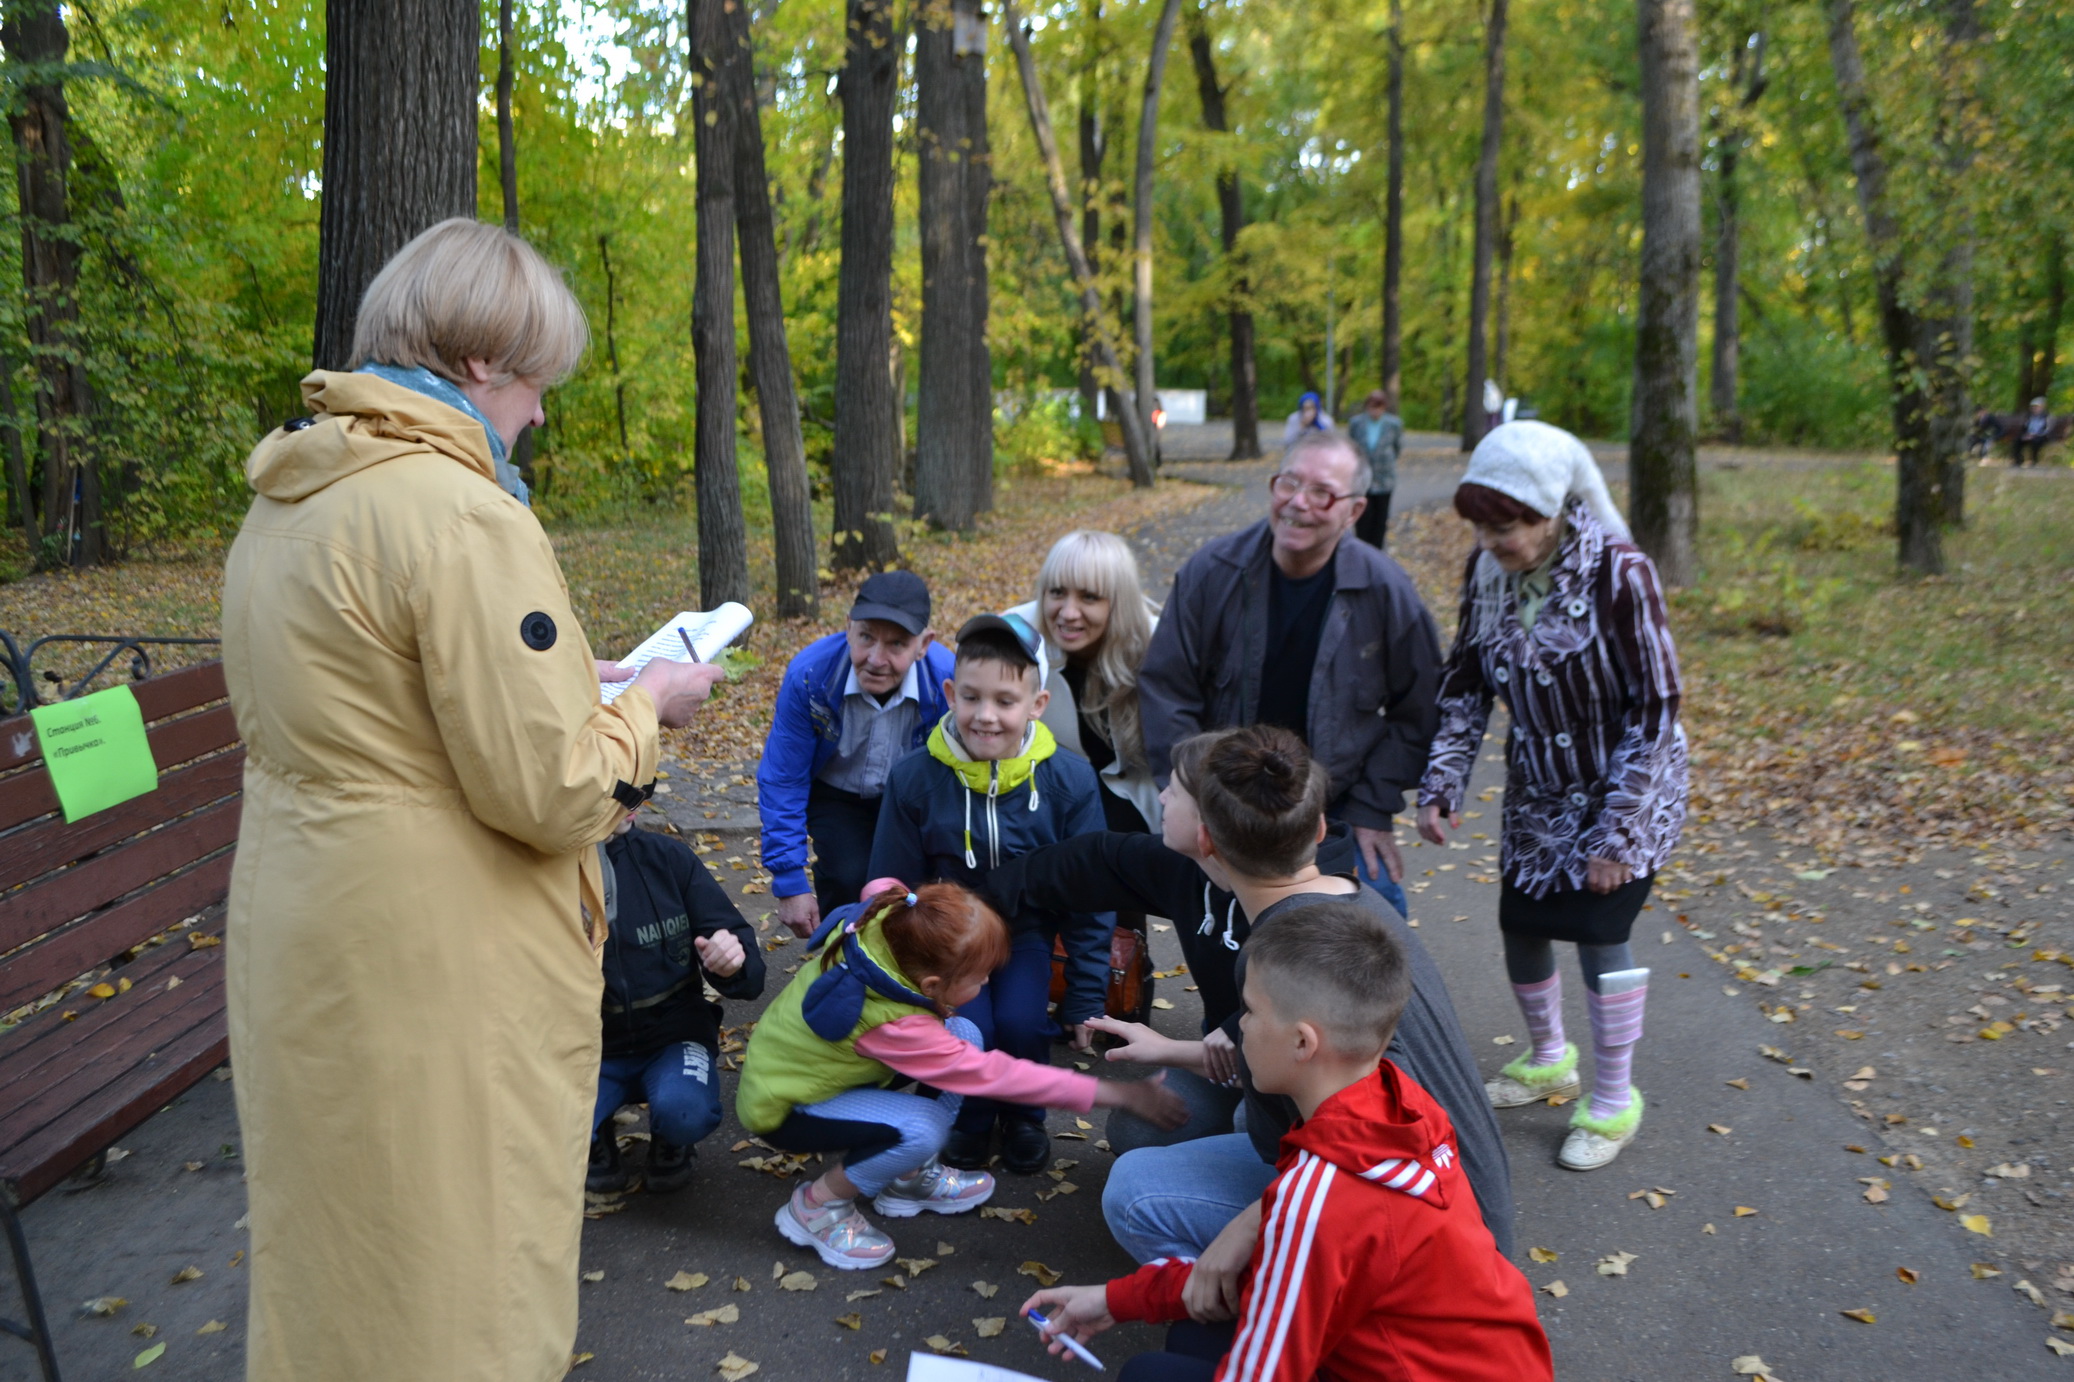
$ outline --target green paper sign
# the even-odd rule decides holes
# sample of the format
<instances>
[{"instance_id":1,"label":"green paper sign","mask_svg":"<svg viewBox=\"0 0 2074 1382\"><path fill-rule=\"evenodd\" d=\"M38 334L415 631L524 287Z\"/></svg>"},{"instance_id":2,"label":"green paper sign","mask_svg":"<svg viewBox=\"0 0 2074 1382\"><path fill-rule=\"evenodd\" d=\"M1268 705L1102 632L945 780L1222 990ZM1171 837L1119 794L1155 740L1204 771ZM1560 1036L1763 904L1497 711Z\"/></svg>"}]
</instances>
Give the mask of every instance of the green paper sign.
<instances>
[{"instance_id":1,"label":"green paper sign","mask_svg":"<svg viewBox=\"0 0 2074 1382\"><path fill-rule=\"evenodd\" d=\"M44 759L68 824L157 789L157 767L148 742L141 709L129 686L118 686L83 697L33 709L31 715Z\"/></svg>"}]
</instances>

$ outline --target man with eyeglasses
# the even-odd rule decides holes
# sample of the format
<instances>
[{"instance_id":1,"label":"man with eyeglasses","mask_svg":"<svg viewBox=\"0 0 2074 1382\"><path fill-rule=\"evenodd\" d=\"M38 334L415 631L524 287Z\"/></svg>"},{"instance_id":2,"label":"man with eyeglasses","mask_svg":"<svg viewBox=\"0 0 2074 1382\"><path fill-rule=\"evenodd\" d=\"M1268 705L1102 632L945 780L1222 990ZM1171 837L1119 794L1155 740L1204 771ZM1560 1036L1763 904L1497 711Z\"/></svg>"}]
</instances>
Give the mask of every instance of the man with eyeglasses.
<instances>
[{"instance_id":1,"label":"man with eyeglasses","mask_svg":"<svg viewBox=\"0 0 2074 1382\"><path fill-rule=\"evenodd\" d=\"M1203 546L1178 573L1139 676L1144 743L1155 775L1166 780L1172 746L1201 731L1263 723L1284 726L1300 735L1332 778L1328 818L1352 829L1363 877L1403 912L1402 863L1393 840L1393 819L1423 772L1427 748L1437 726L1436 694L1441 657L1435 626L1405 571L1387 554L1351 536L1365 505L1370 466L1344 436L1312 430L1290 446L1271 481L1269 518Z\"/></svg>"}]
</instances>

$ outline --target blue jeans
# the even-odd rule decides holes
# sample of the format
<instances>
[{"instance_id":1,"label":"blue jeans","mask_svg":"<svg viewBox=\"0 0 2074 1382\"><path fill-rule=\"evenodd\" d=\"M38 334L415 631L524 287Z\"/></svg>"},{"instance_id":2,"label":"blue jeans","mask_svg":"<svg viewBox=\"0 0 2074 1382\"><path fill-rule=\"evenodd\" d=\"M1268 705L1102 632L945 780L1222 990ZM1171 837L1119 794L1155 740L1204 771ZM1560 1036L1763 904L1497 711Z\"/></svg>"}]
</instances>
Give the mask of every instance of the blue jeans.
<instances>
[{"instance_id":1,"label":"blue jeans","mask_svg":"<svg viewBox=\"0 0 2074 1382\"><path fill-rule=\"evenodd\" d=\"M958 1009L957 1016L969 1020L978 1030L982 1047L1041 1064L1049 1064L1051 1042L1058 1030L1048 1014L1053 939L1040 928L1016 933L1008 962L993 973L976 998ZM964 1131L983 1133L991 1129L998 1115L1042 1122L1043 1108L1006 1104L978 1097L966 1099L956 1125Z\"/></svg>"},{"instance_id":2,"label":"blue jeans","mask_svg":"<svg viewBox=\"0 0 2074 1382\"><path fill-rule=\"evenodd\" d=\"M652 1136L687 1148L711 1133L722 1122L723 1112L714 1075L716 1052L694 1041L672 1044L651 1056L606 1057L601 1061L598 1098L593 1119L593 1133L625 1103L645 1101L649 1105Z\"/></svg>"},{"instance_id":3,"label":"blue jeans","mask_svg":"<svg viewBox=\"0 0 2074 1382\"><path fill-rule=\"evenodd\" d=\"M1257 1201L1276 1174L1276 1167L1261 1160L1246 1133L1231 1133L1163 1147L1145 1147L1125 1154L1113 1164L1103 1195L1103 1215L1115 1240L1140 1263L1176 1256L1197 1257L1240 1211Z\"/></svg>"},{"instance_id":4,"label":"blue jeans","mask_svg":"<svg viewBox=\"0 0 2074 1382\"><path fill-rule=\"evenodd\" d=\"M1179 1128L1167 1131L1124 1109L1111 1109L1104 1132L1114 1155L1120 1156L1143 1147L1168 1146L1234 1131L1234 1115L1243 1102L1242 1090L1215 1085L1206 1078L1186 1069L1169 1069L1164 1072L1165 1085L1179 1095L1188 1106L1189 1120Z\"/></svg>"}]
</instances>

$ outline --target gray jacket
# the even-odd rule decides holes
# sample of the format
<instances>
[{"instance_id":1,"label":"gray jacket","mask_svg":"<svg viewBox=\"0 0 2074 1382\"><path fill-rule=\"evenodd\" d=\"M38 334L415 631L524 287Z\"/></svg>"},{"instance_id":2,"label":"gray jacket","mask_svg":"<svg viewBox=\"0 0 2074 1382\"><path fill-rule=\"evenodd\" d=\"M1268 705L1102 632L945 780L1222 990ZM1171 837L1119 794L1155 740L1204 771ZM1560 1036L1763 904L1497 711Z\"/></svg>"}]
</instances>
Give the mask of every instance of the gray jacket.
<instances>
[{"instance_id":1,"label":"gray jacket","mask_svg":"<svg viewBox=\"0 0 2074 1382\"><path fill-rule=\"evenodd\" d=\"M1383 551L1347 537L1334 555L1335 588L1314 667L1306 741L1331 778L1330 816L1353 825L1385 829L1420 779L1437 723L1437 690L1441 659L1434 622L1403 569ZM1140 673L1140 707L1147 752L1155 777L1168 778L1172 746L1203 730L1252 724L1257 714L1267 636L1271 535L1267 519L1204 545L1179 572Z\"/></svg>"}]
</instances>

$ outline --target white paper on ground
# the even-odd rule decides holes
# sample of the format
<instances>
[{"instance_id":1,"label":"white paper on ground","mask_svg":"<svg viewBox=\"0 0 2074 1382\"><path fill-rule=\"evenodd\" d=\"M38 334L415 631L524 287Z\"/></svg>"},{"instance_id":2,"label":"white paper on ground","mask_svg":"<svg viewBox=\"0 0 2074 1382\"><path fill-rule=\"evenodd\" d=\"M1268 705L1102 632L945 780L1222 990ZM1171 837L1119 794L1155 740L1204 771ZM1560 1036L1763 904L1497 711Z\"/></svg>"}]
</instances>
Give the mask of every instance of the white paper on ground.
<instances>
[{"instance_id":1,"label":"white paper on ground","mask_svg":"<svg viewBox=\"0 0 2074 1382\"><path fill-rule=\"evenodd\" d=\"M636 672L657 657L679 662L691 662L678 631L689 637L701 661L711 661L754 624L754 615L745 605L729 601L708 612L681 611L619 662L620 667ZM608 705L632 682L628 681L601 683L601 700Z\"/></svg>"},{"instance_id":2,"label":"white paper on ground","mask_svg":"<svg viewBox=\"0 0 2074 1382\"><path fill-rule=\"evenodd\" d=\"M983 1363L912 1351L905 1382L1044 1382L1034 1376Z\"/></svg>"}]
</instances>

